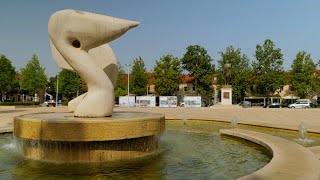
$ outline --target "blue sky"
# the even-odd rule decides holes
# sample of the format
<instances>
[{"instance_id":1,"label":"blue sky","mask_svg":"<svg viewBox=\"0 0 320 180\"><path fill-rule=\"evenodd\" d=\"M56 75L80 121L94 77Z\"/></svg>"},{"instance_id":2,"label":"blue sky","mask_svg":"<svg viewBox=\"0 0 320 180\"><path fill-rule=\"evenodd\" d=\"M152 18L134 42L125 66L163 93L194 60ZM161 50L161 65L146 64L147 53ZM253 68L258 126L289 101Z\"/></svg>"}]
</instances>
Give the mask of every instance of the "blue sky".
<instances>
[{"instance_id":1,"label":"blue sky","mask_svg":"<svg viewBox=\"0 0 320 180\"><path fill-rule=\"evenodd\" d=\"M141 56L144 60L148 71L154 67L155 61L165 54L171 54L181 58L185 52L186 46L197 44L205 47L216 64L220 58L218 51L224 51L226 47L231 45L241 48L243 53L247 54L249 58L253 61L256 44L262 44L267 37L273 40L277 47L281 48L284 55L284 69L290 69L291 64L297 52L303 50L311 54L315 63L320 59L320 1L314 0L270 0L266 1L258 0L203 0L199 1L193 0L163 0L159 1L145 0L126 1L122 0L56 0L52 1L46 0L1 0L0 5L0 54L5 54L13 63L17 70L23 67L34 53L38 54L41 65L46 67L47 76L55 76L61 69L55 64L51 54L47 29L48 20L51 14L62 9L77 9L126 19L135 20L141 23L138 27L130 30L124 35L110 44L118 60L122 64L130 62L135 58Z\"/></svg>"}]
</instances>

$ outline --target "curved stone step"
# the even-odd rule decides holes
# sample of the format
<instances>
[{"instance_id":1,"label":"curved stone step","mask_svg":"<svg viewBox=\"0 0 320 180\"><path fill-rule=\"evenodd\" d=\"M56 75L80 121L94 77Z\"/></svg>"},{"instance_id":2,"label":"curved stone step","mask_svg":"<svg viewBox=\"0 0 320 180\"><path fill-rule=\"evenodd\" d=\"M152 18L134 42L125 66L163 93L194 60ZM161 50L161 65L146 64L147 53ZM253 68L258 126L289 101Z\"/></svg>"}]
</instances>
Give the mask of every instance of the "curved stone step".
<instances>
[{"instance_id":1,"label":"curved stone step","mask_svg":"<svg viewBox=\"0 0 320 180\"><path fill-rule=\"evenodd\" d=\"M318 158L319 160L320 158L320 146L317 146L313 147L309 147L308 149L315 154Z\"/></svg>"},{"instance_id":2,"label":"curved stone step","mask_svg":"<svg viewBox=\"0 0 320 180\"><path fill-rule=\"evenodd\" d=\"M306 148L300 145L290 141L277 137L263 133L240 129L224 129L219 132L223 135L228 135L237 137L245 139L251 141L260 145L264 147L270 151L273 156L272 160L263 168L239 179L243 180L270 179L274 180L278 179L281 180L285 179L296 180L311 180L320 179L320 162L315 154Z\"/></svg>"}]
</instances>

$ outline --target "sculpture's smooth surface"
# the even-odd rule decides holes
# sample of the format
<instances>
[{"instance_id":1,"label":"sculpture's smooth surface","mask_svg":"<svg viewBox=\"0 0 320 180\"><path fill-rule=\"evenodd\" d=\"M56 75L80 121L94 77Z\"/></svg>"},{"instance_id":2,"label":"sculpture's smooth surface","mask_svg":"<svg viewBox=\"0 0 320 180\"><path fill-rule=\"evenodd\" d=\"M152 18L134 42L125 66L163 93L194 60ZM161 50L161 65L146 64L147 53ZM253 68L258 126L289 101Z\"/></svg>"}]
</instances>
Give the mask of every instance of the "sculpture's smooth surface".
<instances>
[{"instance_id":1,"label":"sculpture's smooth surface","mask_svg":"<svg viewBox=\"0 0 320 180\"><path fill-rule=\"evenodd\" d=\"M111 116L114 105L114 88L117 78L118 69L115 56L107 43L121 36L130 29L139 25L138 22L120 19L102 15L73 10L62 10L53 14L50 18L48 28L52 52L54 58L56 62L61 68L76 71L83 80L88 85L88 92L85 94L76 98L69 103L70 110L74 111L74 115L80 117L98 117Z\"/></svg>"}]
</instances>

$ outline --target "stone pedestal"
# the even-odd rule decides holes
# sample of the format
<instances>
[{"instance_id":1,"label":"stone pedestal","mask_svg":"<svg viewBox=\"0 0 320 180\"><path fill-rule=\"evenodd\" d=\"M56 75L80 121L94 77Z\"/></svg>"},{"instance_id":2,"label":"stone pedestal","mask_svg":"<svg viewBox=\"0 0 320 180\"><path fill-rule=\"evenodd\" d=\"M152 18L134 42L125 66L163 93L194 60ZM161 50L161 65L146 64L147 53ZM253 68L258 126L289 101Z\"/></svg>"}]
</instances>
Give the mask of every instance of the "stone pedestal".
<instances>
[{"instance_id":1,"label":"stone pedestal","mask_svg":"<svg viewBox=\"0 0 320 180\"><path fill-rule=\"evenodd\" d=\"M232 105L232 87L227 85L226 85L222 87L221 90L221 104L224 105Z\"/></svg>"},{"instance_id":2,"label":"stone pedestal","mask_svg":"<svg viewBox=\"0 0 320 180\"><path fill-rule=\"evenodd\" d=\"M49 161L62 162L106 162L122 160L127 160L139 158L154 154L157 150L159 145L159 139L160 135L165 129L165 120L164 115L152 113L116 112L114 112L112 117L94 118L80 118L74 117L72 113L47 113L31 114L15 117L14 124L14 134L21 149L24 156L32 159Z\"/></svg>"}]
</instances>

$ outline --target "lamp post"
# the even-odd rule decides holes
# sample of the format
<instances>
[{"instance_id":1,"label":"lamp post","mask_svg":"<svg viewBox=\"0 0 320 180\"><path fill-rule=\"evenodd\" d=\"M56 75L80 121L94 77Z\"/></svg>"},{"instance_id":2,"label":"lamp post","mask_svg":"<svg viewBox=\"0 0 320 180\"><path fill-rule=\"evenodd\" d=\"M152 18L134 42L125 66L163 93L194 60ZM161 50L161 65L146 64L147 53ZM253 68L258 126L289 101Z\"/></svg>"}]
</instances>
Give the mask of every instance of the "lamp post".
<instances>
[{"instance_id":1,"label":"lamp post","mask_svg":"<svg viewBox=\"0 0 320 180\"><path fill-rule=\"evenodd\" d=\"M129 72L131 64L132 63L127 63L129 64L125 64L128 68L128 89L127 87L128 91L128 99L127 97L128 109L130 106L129 101L130 93L129 89L130 85Z\"/></svg>"},{"instance_id":2,"label":"lamp post","mask_svg":"<svg viewBox=\"0 0 320 180\"><path fill-rule=\"evenodd\" d=\"M57 76L57 83L56 96L56 107L58 107L58 74Z\"/></svg>"},{"instance_id":3,"label":"lamp post","mask_svg":"<svg viewBox=\"0 0 320 180\"><path fill-rule=\"evenodd\" d=\"M148 95L148 89L149 85L147 83L147 97Z\"/></svg>"}]
</instances>

